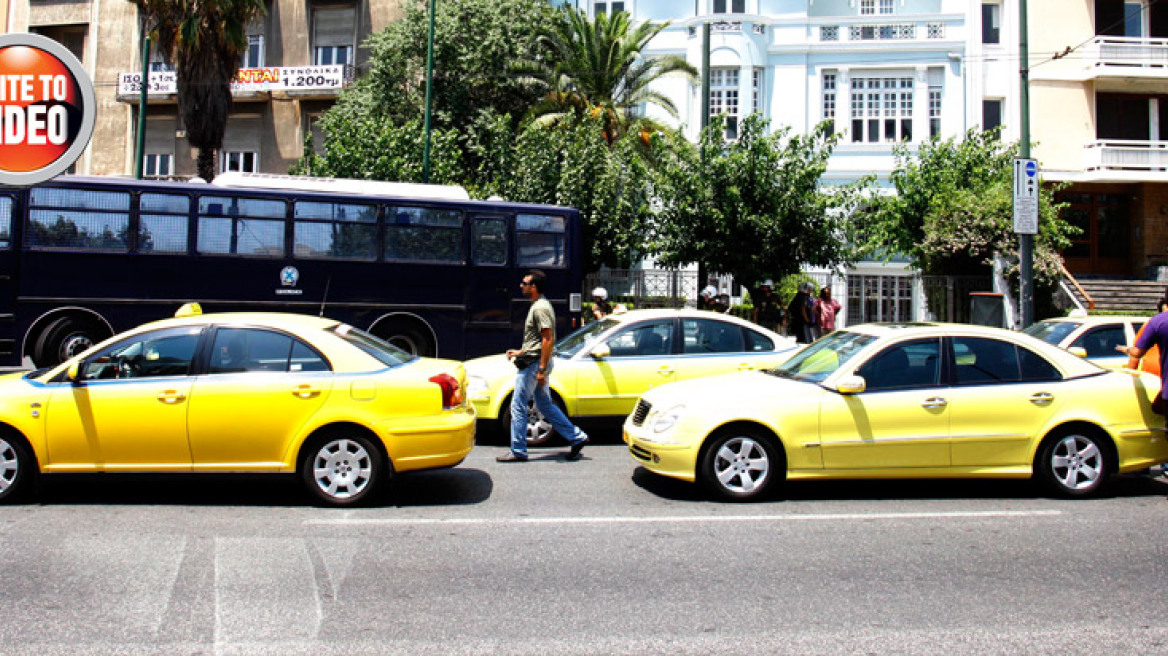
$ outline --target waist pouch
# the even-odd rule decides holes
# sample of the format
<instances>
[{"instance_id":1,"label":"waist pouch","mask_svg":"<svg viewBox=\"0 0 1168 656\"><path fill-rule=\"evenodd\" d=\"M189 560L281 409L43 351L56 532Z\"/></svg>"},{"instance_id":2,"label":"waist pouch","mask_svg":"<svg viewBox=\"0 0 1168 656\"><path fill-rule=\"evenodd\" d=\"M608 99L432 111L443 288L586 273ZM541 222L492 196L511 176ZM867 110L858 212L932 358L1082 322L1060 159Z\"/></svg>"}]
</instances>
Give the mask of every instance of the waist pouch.
<instances>
[{"instance_id":1,"label":"waist pouch","mask_svg":"<svg viewBox=\"0 0 1168 656\"><path fill-rule=\"evenodd\" d=\"M539 356L537 355L525 353L520 353L513 358L512 361L516 368L521 371L526 369L531 365L539 360Z\"/></svg>"}]
</instances>

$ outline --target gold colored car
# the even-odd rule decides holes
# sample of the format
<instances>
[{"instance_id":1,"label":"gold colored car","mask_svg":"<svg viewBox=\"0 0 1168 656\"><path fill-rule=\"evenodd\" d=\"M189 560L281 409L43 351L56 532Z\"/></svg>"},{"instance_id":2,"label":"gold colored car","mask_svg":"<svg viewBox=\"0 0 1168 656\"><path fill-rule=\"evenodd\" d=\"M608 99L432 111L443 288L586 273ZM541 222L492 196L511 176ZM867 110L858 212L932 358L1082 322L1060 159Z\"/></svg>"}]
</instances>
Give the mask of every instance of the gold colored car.
<instances>
[{"instance_id":1,"label":"gold colored car","mask_svg":"<svg viewBox=\"0 0 1168 656\"><path fill-rule=\"evenodd\" d=\"M772 371L736 374L663 386L647 392L624 424L623 435L633 458L648 471L706 485L716 496L731 500L756 499L784 480L842 478L1036 477L1057 494L1082 497L1097 492L1111 474L1138 471L1168 460L1164 418L1151 412L1151 401L1161 388L1157 378L1140 372L1105 370L1066 351L1025 335L994 328L945 324L866 324L827 335Z\"/></svg>"},{"instance_id":2,"label":"gold colored car","mask_svg":"<svg viewBox=\"0 0 1168 656\"><path fill-rule=\"evenodd\" d=\"M0 501L26 491L36 475L78 472L227 472L298 473L315 499L327 505L347 506L363 502L393 473L458 465L474 447L474 410L464 399L465 371L459 362L414 357L368 334L337 321L302 315L254 313L193 315L153 322L116 336L51 369L0 376Z\"/></svg>"},{"instance_id":3,"label":"gold colored car","mask_svg":"<svg viewBox=\"0 0 1168 656\"><path fill-rule=\"evenodd\" d=\"M797 350L794 341L747 321L728 315L705 311L664 309L660 310L638 310L612 315L586 325L557 342L549 382L553 398L573 418L612 418L616 424L631 411L640 395L658 385L731 372L773 367L790 357ZM504 429L511 424L510 404L517 370L503 354L467 361L468 394L480 420L496 420ZM532 407L529 412L528 445L544 444L555 434L549 422Z\"/></svg>"}]
</instances>

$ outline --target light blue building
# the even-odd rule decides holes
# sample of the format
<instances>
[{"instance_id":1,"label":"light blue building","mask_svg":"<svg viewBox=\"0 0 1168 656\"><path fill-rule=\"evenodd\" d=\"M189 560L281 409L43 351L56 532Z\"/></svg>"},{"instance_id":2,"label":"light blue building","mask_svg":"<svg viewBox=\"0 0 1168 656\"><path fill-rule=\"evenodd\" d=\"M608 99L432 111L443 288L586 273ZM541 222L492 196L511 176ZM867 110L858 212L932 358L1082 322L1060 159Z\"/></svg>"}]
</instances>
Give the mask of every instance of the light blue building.
<instances>
[{"instance_id":1,"label":"light blue building","mask_svg":"<svg viewBox=\"0 0 1168 656\"><path fill-rule=\"evenodd\" d=\"M567 3L589 13L627 11L638 21L670 22L648 46L646 55L680 54L698 69L702 66L705 24L710 24L710 112L727 115L727 139L734 139L737 122L752 112L760 112L775 126L790 126L795 132L806 132L822 121L829 121L840 137L823 184L844 183L874 172L885 187L894 164L893 147L897 142L920 143L934 136L957 137L976 124L988 128L1002 125L1009 98L1017 98L1018 80L1016 50L1005 44L1018 43L1002 30L1003 3L968 0L573 0ZM925 318L922 283L902 262L882 263L868 262L842 276L820 273L844 304L847 323ZM680 111L680 128L695 141L701 127L701 87L678 77L661 81L658 88L672 98ZM671 119L651 106L644 111L667 124ZM1005 139L1017 138L1006 125Z\"/></svg>"}]
</instances>

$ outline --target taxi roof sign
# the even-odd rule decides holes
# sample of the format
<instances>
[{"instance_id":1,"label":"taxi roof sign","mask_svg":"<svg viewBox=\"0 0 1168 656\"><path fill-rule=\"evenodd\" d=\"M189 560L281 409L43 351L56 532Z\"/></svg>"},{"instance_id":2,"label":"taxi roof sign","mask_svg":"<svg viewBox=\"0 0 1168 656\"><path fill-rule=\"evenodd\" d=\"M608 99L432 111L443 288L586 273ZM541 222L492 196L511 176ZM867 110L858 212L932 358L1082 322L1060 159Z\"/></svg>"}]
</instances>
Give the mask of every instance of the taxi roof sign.
<instances>
[{"instance_id":1,"label":"taxi roof sign","mask_svg":"<svg viewBox=\"0 0 1168 656\"><path fill-rule=\"evenodd\" d=\"M177 310L174 316L177 318L181 318L194 316L198 316L203 314L200 304L196 302L191 302L183 305Z\"/></svg>"}]
</instances>

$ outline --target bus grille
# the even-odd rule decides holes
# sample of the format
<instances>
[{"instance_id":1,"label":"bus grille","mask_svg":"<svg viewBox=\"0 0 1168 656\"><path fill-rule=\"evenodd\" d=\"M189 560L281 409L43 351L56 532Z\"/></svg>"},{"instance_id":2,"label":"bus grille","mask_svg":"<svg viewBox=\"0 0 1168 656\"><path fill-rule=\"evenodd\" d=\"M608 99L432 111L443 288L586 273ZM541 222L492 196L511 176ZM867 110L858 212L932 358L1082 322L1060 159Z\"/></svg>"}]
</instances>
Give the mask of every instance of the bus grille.
<instances>
[{"instance_id":1,"label":"bus grille","mask_svg":"<svg viewBox=\"0 0 1168 656\"><path fill-rule=\"evenodd\" d=\"M632 422L634 426L641 426L648 414L652 405L643 399L640 399L633 413Z\"/></svg>"}]
</instances>

